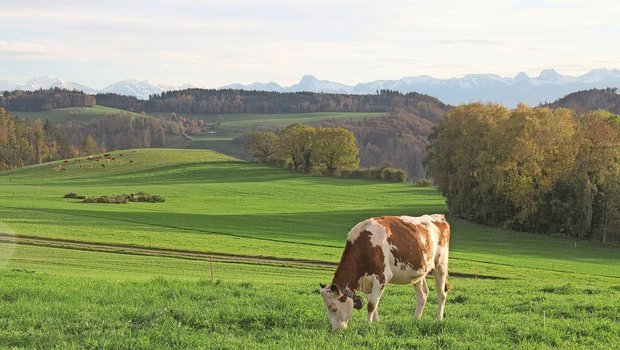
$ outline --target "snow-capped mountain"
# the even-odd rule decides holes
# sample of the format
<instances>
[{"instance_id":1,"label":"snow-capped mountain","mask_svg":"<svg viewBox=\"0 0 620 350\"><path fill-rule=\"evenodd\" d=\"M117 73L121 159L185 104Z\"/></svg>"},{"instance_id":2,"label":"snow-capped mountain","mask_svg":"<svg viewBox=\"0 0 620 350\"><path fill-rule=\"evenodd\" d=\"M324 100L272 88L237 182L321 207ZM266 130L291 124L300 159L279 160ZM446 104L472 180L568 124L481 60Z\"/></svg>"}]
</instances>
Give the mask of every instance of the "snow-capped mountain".
<instances>
[{"instance_id":1,"label":"snow-capped mountain","mask_svg":"<svg viewBox=\"0 0 620 350\"><path fill-rule=\"evenodd\" d=\"M533 105L556 100L572 92L595 88L620 87L620 69L596 69L580 76L570 76L561 74L552 69L542 71L537 77L530 77L522 72L513 77L504 77L494 74L469 74L459 78L439 79L427 75L407 77L396 80L378 80L360 83L353 86L327 80L320 80L311 75L306 75L296 84L286 87L274 83L230 84L220 88L283 92L298 92L302 91L350 94L373 94L380 90L392 90L404 93L416 92L430 95L452 105L476 101L495 102L514 107L520 102ZM45 76L28 80L25 84L18 84L8 80L0 80L0 91L20 89L27 90L46 89L56 87L79 90L89 94L104 93L115 93L123 95L135 96L140 99L148 99L150 95L159 94L165 91L190 89L195 87L188 84L177 86L161 84L148 80L123 80L110 85L99 91L82 84L71 82L67 83L55 78Z\"/></svg>"},{"instance_id":2,"label":"snow-capped mountain","mask_svg":"<svg viewBox=\"0 0 620 350\"><path fill-rule=\"evenodd\" d=\"M18 89L31 91L32 90L56 88L62 88L70 90L79 90L89 94L96 93L97 90L94 89L85 85L73 82L65 82L57 78L46 76L31 78L24 84L18 84L8 80L4 80L0 81L0 91L14 90Z\"/></svg>"},{"instance_id":3,"label":"snow-capped mountain","mask_svg":"<svg viewBox=\"0 0 620 350\"><path fill-rule=\"evenodd\" d=\"M104 88L99 91L101 93L114 93L122 95L134 96L140 99L147 100L150 95L159 94L166 91L190 89L196 87L189 84L185 84L178 86L159 84L149 80L135 80L131 79L129 80L119 81Z\"/></svg>"},{"instance_id":4,"label":"snow-capped mountain","mask_svg":"<svg viewBox=\"0 0 620 350\"><path fill-rule=\"evenodd\" d=\"M531 105L537 105L546 101L552 101L572 92L594 88L620 87L620 70L597 69L578 77L563 75L552 69L542 70L538 77L530 77L522 72L513 77L503 77L493 74L470 74L460 78L439 79L428 76L405 77L398 80L379 80L357 84L352 86L326 80L320 80L312 76L304 76L299 83L288 87L283 87L275 83L264 84L260 83L255 83L247 85L233 84L222 87L223 88L288 92L306 91L332 93L371 94L384 89L399 91L403 93L416 92L427 94L453 105L475 101L487 101L496 102L513 107L522 102Z\"/></svg>"},{"instance_id":5,"label":"snow-capped mountain","mask_svg":"<svg viewBox=\"0 0 620 350\"><path fill-rule=\"evenodd\" d=\"M3 91L9 91L14 90L19 88L19 85L9 80L5 79L4 80L0 80L0 92Z\"/></svg>"},{"instance_id":6,"label":"snow-capped mountain","mask_svg":"<svg viewBox=\"0 0 620 350\"><path fill-rule=\"evenodd\" d=\"M123 95L135 96L140 99L148 99L150 95L155 94L159 94L166 90L157 84L147 80L137 81L139 80L125 80L113 84L106 87L101 90L102 93L115 93Z\"/></svg>"},{"instance_id":7,"label":"snow-capped mountain","mask_svg":"<svg viewBox=\"0 0 620 350\"><path fill-rule=\"evenodd\" d=\"M43 76L30 79L25 84L18 84L9 80L0 80L0 92L5 91L10 91L19 89L29 91L41 89L60 88L71 90L77 90L88 94L107 93L115 93L123 95L135 96L140 99L148 99L149 95L158 94L164 91L188 89L196 87L189 84L185 84L178 86L158 84L148 80L130 80L120 81L110 85L100 90L98 90L82 84L74 82L65 82L60 79L47 76Z\"/></svg>"}]
</instances>

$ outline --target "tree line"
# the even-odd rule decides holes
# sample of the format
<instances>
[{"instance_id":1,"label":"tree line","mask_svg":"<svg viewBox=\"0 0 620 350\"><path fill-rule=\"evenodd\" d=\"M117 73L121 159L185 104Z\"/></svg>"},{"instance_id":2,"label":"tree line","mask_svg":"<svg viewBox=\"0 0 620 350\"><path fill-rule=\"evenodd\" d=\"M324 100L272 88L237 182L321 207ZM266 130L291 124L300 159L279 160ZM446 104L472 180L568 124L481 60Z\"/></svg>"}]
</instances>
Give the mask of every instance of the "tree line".
<instances>
[{"instance_id":1,"label":"tree line","mask_svg":"<svg viewBox=\"0 0 620 350\"><path fill-rule=\"evenodd\" d=\"M567 236L599 239L604 242L618 241L620 237L620 117L607 111L598 111L579 114L569 109L561 108L553 110L545 107L533 108L521 105L512 110L499 105L474 103L457 107L449 112L430 135L427 164L429 173L435 184L446 198L451 213L475 222L521 230L545 233L561 233Z\"/></svg>"},{"instance_id":2,"label":"tree line","mask_svg":"<svg viewBox=\"0 0 620 350\"><path fill-rule=\"evenodd\" d=\"M551 108L557 108L564 107L573 109L579 112L585 112L603 109L617 114L620 113L620 94L617 88L595 89L592 89L575 92L567 95L554 102L544 105Z\"/></svg>"},{"instance_id":3,"label":"tree line","mask_svg":"<svg viewBox=\"0 0 620 350\"><path fill-rule=\"evenodd\" d=\"M53 88L47 90L23 91L25 90L5 91L0 97L0 107L12 111L44 111L58 108L77 107L93 107L96 103L95 97L82 93L84 92L63 89L59 88Z\"/></svg>"},{"instance_id":4,"label":"tree line","mask_svg":"<svg viewBox=\"0 0 620 350\"><path fill-rule=\"evenodd\" d=\"M123 96L114 94L101 94L95 95L97 104L139 112L170 112L190 114L236 114L243 113L262 114L285 113L338 112L393 112L396 108L417 113L421 117L436 122L448 107L433 97L413 92L405 94L398 92L386 90L379 91L374 95L353 95L305 92L286 93L262 91L253 91L226 89L189 89L178 91L171 91L151 96L147 101L139 100L134 97Z\"/></svg>"},{"instance_id":5,"label":"tree line","mask_svg":"<svg viewBox=\"0 0 620 350\"><path fill-rule=\"evenodd\" d=\"M59 125L37 119L33 121L11 117L4 109L0 107L0 170L9 169L61 159L71 158L82 155L88 155L114 149L120 149L150 147L162 147L166 145L166 136L173 134L177 134L181 131L177 126L155 118L143 117L134 117L124 114L97 119L84 124L73 121L69 121Z\"/></svg>"}]
</instances>

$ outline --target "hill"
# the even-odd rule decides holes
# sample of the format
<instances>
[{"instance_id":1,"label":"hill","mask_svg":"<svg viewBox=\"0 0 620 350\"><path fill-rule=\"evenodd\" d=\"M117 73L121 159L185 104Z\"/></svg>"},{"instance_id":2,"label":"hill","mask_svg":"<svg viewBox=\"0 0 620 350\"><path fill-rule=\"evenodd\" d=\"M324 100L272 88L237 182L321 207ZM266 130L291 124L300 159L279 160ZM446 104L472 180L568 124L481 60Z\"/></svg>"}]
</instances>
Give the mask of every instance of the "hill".
<instances>
[{"instance_id":1,"label":"hill","mask_svg":"<svg viewBox=\"0 0 620 350\"><path fill-rule=\"evenodd\" d=\"M570 108L580 112L584 112L593 111L601 109L609 111L616 114L620 114L620 95L617 88L608 88L606 89L593 89L575 92L565 96L552 103L545 105L551 108Z\"/></svg>"},{"instance_id":2,"label":"hill","mask_svg":"<svg viewBox=\"0 0 620 350\"><path fill-rule=\"evenodd\" d=\"M48 120L53 123L62 123L67 121L88 122L92 120L113 116L126 115L133 117L150 117L150 116L127 111L115 108L98 105L93 106L72 107L64 108L58 108L49 110L28 112L26 111L11 111L10 114L15 117L33 120L37 119Z\"/></svg>"},{"instance_id":3,"label":"hill","mask_svg":"<svg viewBox=\"0 0 620 350\"><path fill-rule=\"evenodd\" d=\"M384 347L431 347L435 345L498 348L510 346L608 348L618 341L619 277L618 248L485 227L452 218L450 281L454 287L448 297L446 320L440 323L432 319L436 303L431 296L424 319L413 322L410 309L416 303L410 286L389 285L382 300L382 323L367 325L362 314L354 314L349 331L337 337L330 333L318 293L318 282L329 282L343 248L347 230L368 216L433 213L445 211L444 201L434 189L401 184L307 176L246 162L212 152L196 150L140 149L112 152L115 160L89 167L85 157L0 172L0 293L3 328L0 347L212 348L226 344L233 348L341 347L343 337L355 348L372 343ZM61 198L68 192L90 195L129 193L140 191L163 195L165 203L96 204ZM54 170L62 164L66 171Z\"/></svg>"}]
</instances>

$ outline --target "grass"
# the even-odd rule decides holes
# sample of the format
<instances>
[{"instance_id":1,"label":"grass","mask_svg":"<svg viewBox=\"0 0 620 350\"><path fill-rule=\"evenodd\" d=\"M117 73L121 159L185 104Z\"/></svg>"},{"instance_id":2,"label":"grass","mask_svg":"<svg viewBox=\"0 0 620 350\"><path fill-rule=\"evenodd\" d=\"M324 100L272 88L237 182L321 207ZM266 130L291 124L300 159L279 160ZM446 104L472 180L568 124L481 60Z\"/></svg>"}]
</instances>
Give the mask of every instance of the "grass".
<instances>
[{"instance_id":1,"label":"grass","mask_svg":"<svg viewBox=\"0 0 620 350\"><path fill-rule=\"evenodd\" d=\"M318 283L330 281L334 269L214 262L215 282L211 282L208 261L126 254L122 249L115 253L0 243L0 348L245 348L252 349L295 348L484 348L503 349L522 348L611 349L620 341L620 249L591 243L490 228L452 218L451 281L454 287L448 298L445 322L433 321L436 305L433 291L423 320L413 322L414 294L410 286L389 286L380 304L381 324L365 324L365 312L355 312L348 331L332 335L318 295ZM433 189L409 185L307 176L238 160L208 151L152 149L113 152L117 161L88 167L86 160L68 162L65 172L53 170L60 162L0 172L0 231L21 235L265 257L296 258L338 262L349 227L368 217L385 214L410 215L446 211L444 201ZM67 193L99 195L140 191L160 194L167 199L165 203L87 204L61 198ZM481 278L453 277L459 274Z\"/></svg>"},{"instance_id":2,"label":"grass","mask_svg":"<svg viewBox=\"0 0 620 350\"><path fill-rule=\"evenodd\" d=\"M384 115L384 113L364 112L318 112L316 113L290 113L268 114L185 114L182 115L188 118L203 120L207 122L221 122L221 129L240 128L263 127L284 127L294 123L313 123L328 120L356 120L377 118ZM162 117L169 117L169 113L153 113Z\"/></svg>"},{"instance_id":3,"label":"grass","mask_svg":"<svg viewBox=\"0 0 620 350\"><path fill-rule=\"evenodd\" d=\"M34 120L38 118L44 121L47 119L54 123L60 123L69 120L76 120L85 122L103 117L121 114L128 114L132 116L144 116L141 114L136 113L114 108L97 105L90 107L77 107L61 108L44 111L30 112L14 111L10 112L11 116Z\"/></svg>"}]
</instances>

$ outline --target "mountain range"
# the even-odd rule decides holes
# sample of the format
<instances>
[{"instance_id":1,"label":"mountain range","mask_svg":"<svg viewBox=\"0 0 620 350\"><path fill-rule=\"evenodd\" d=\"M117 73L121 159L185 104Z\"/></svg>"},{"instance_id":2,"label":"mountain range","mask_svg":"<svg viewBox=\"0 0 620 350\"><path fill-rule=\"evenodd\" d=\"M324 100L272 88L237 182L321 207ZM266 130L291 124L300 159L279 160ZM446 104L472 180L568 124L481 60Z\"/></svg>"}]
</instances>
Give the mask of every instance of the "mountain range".
<instances>
[{"instance_id":1,"label":"mountain range","mask_svg":"<svg viewBox=\"0 0 620 350\"><path fill-rule=\"evenodd\" d=\"M8 80L0 80L0 91L10 91L19 89L24 90L33 90L55 88L64 88L70 90L78 90L88 94L107 93L114 93L122 95L133 96L145 100L149 98L149 95L158 94L165 91L189 89L190 88L195 88L195 86L184 84L180 86L166 85L153 82L149 80L126 80L117 82L99 90L90 87L76 82L65 82L57 78L46 76L29 79L25 84L18 84Z\"/></svg>"},{"instance_id":2,"label":"mountain range","mask_svg":"<svg viewBox=\"0 0 620 350\"><path fill-rule=\"evenodd\" d=\"M378 80L350 85L327 80L320 80L311 75L304 75L299 83L284 87L274 82L264 83L257 82L245 85L236 83L220 87L224 89L234 89L285 92L298 92L302 91L347 94L374 94L380 90L392 90L404 93L415 92L431 95L446 103L454 105L475 101L496 102L514 108L520 101L532 106L555 100L573 92L595 88L620 87L620 69L596 69L580 76L563 75L552 69L543 70L536 78L521 72L514 77L501 77L495 74L470 74L460 78L438 79L427 75L401 78L397 80ZM0 80L0 91L20 89L27 90L45 89L56 87L79 90L89 94L104 93L113 93L132 96L142 99L148 99L149 95L158 94L164 91L188 89L196 87L188 84L176 86L155 83L149 80L126 80L117 82L99 90L74 82L64 82L59 79L45 76L31 79L21 85L8 80Z\"/></svg>"},{"instance_id":3,"label":"mountain range","mask_svg":"<svg viewBox=\"0 0 620 350\"><path fill-rule=\"evenodd\" d=\"M503 77L493 74L470 74L460 78L439 79L428 76L405 77L397 80L379 80L357 84L352 86L326 80L320 80L310 75L304 76L299 83L287 87L283 87L273 82L264 84L260 83L253 83L248 85L234 84L223 86L223 88L285 92L295 92L302 91L349 94L373 94L380 90L392 90L404 93L415 92L426 94L437 98L443 102L454 105L476 101L495 102L514 107L521 101L529 105L536 105L560 98L572 92L594 88L620 87L620 69L596 69L580 76L574 76L562 75L552 69L542 71L538 77L530 77L522 72L513 77Z\"/></svg>"}]
</instances>

